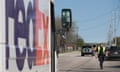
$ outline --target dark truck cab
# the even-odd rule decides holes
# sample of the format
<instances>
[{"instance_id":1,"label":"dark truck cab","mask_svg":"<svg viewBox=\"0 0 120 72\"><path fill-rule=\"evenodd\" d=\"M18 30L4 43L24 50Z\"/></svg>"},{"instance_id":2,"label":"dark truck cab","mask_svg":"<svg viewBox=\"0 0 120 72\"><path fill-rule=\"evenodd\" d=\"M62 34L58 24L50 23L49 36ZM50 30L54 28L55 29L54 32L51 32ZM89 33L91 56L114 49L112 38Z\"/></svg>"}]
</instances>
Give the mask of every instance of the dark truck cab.
<instances>
[{"instance_id":1,"label":"dark truck cab","mask_svg":"<svg viewBox=\"0 0 120 72\"><path fill-rule=\"evenodd\" d=\"M88 55L89 54L93 56L94 56L94 54L93 47L89 45L84 45L86 46L82 46L81 51L81 56Z\"/></svg>"}]
</instances>

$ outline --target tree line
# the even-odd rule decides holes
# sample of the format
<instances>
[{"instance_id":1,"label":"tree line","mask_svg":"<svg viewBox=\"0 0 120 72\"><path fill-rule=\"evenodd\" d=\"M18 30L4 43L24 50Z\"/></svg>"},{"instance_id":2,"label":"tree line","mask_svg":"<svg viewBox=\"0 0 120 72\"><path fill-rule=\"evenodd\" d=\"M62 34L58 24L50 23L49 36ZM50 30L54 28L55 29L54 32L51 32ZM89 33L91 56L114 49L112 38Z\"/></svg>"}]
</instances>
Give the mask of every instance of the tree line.
<instances>
[{"instance_id":1,"label":"tree line","mask_svg":"<svg viewBox=\"0 0 120 72\"><path fill-rule=\"evenodd\" d=\"M56 17L55 19L56 31L56 47L59 48L61 47L64 53L66 46L71 45L72 46L73 45L77 51L79 46L80 47L84 44L84 40L83 39L78 33L78 28L75 21L72 22L72 26L69 30L69 31L66 32L66 30L65 32L61 25L61 18L60 17Z\"/></svg>"}]
</instances>

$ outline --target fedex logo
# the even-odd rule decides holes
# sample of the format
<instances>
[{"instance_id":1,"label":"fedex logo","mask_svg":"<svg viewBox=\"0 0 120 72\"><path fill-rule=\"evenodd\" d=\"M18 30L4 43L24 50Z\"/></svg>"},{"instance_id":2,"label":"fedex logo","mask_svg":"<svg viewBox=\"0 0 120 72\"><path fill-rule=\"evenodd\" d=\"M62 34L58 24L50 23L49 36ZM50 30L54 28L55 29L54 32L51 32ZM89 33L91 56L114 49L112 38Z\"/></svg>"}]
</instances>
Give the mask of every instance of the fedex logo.
<instances>
[{"instance_id":1,"label":"fedex logo","mask_svg":"<svg viewBox=\"0 0 120 72\"><path fill-rule=\"evenodd\" d=\"M18 70L22 71L24 67L25 59L27 59L29 69L32 69L33 66L37 66L47 64L49 64L49 57L48 40L48 28L49 21L48 16L47 16L42 12L39 9L39 0L6 0L6 45L6 69L9 69L10 66L9 61L11 57L10 55L11 53L11 49L15 51L15 56L16 56L15 60ZM15 49L12 49L13 48Z\"/></svg>"}]
</instances>

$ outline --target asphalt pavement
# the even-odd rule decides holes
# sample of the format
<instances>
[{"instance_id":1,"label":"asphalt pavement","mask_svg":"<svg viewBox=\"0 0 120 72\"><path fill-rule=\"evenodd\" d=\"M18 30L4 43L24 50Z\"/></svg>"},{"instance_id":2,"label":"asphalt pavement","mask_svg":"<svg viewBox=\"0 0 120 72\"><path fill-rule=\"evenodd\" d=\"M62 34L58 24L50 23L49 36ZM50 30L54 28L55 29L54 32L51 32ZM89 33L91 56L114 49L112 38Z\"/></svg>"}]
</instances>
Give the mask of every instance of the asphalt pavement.
<instances>
[{"instance_id":1,"label":"asphalt pavement","mask_svg":"<svg viewBox=\"0 0 120 72\"><path fill-rule=\"evenodd\" d=\"M115 61L105 61L104 64L104 69L102 70L100 69L98 59L95 57L90 55L82 56L81 56L79 51L77 51L68 53L59 54L59 57L57 61L57 72L120 72L120 61L119 60Z\"/></svg>"}]
</instances>

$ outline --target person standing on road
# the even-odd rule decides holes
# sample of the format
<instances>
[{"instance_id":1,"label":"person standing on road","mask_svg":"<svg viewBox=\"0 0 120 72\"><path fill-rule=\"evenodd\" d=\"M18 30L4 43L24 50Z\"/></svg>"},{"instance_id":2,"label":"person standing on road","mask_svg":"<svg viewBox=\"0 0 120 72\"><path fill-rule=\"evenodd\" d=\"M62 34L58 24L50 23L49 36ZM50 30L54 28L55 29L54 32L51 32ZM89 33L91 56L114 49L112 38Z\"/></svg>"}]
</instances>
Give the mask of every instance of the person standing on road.
<instances>
[{"instance_id":1,"label":"person standing on road","mask_svg":"<svg viewBox=\"0 0 120 72\"><path fill-rule=\"evenodd\" d=\"M95 45L93 45L93 49L94 53L96 52L97 48L97 46Z\"/></svg>"},{"instance_id":2,"label":"person standing on road","mask_svg":"<svg viewBox=\"0 0 120 72\"><path fill-rule=\"evenodd\" d=\"M95 57L97 54L97 45L93 45L93 49Z\"/></svg>"},{"instance_id":3,"label":"person standing on road","mask_svg":"<svg viewBox=\"0 0 120 72\"><path fill-rule=\"evenodd\" d=\"M100 64L100 68L103 69L103 64L105 56L105 52L106 50L105 45L104 47L101 43L99 47L98 45L97 51L99 63Z\"/></svg>"}]
</instances>

